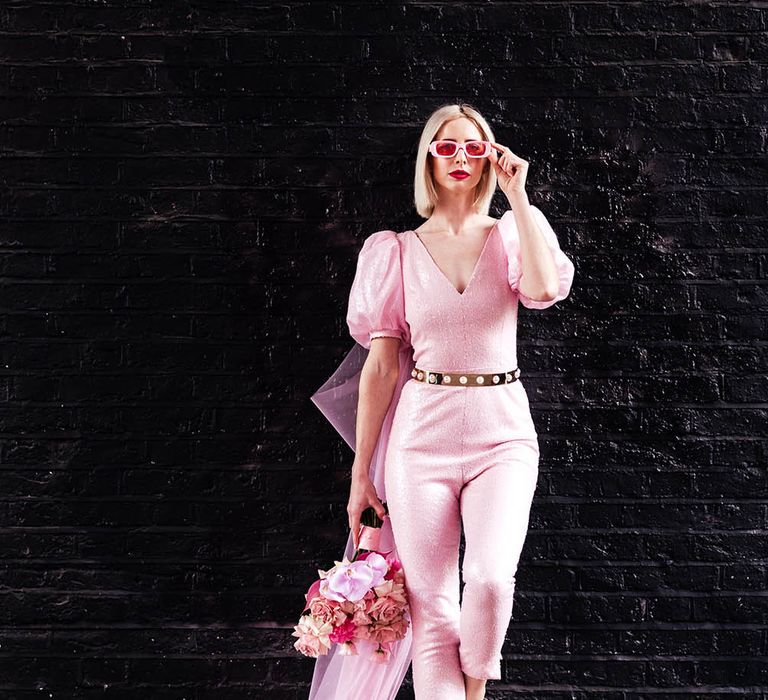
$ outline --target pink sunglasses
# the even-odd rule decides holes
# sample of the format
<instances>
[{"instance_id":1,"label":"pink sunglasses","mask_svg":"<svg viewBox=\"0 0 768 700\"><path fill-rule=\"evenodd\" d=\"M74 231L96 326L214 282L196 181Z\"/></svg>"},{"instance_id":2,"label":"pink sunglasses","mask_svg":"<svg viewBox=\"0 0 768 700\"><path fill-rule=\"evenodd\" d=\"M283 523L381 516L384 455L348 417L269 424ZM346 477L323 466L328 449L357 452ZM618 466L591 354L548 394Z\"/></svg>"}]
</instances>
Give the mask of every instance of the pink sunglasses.
<instances>
[{"instance_id":1,"label":"pink sunglasses","mask_svg":"<svg viewBox=\"0 0 768 700\"><path fill-rule=\"evenodd\" d=\"M444 158L449 158L454 156L460 147L464 149L464 151L468 158L484 158L490 155L492 148L492 144L488 141L468 141L460 146L457 142L450 140L438 140L430 143L429 148L429 152L434 156Z\"/></svg>"}]
</instances>

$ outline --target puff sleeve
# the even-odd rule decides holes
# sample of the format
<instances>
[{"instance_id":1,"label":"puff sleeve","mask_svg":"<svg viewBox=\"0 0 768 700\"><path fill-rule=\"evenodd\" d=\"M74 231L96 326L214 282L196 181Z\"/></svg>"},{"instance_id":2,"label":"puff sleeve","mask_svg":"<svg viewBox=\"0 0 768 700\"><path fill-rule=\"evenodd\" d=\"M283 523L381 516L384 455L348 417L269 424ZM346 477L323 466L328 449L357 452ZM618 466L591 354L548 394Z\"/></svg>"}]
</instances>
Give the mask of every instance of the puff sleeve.
<instances>
[{"instance_id":1,"label":"puff sleeve","mask_svg":"<svg viewBox=\"0 0 768 700\"><path fill-rule=\"evenodd\" d=\"M519 300L525 307L533 309L544 309L564 299L568 296L574 276L574 264L570 259L561 249L556 235L544 214L536 206L530 205L533 215L553 255L559 281L557 293L554 299L546 301L536 301L524 295L519 288L519 284L522 273L518 228L513 213L510 209L500 218L500 228L508 260L508 281L511 288L518 293Z\"/></svg>"},{"instance_id":2,"label":"puff sleeve","mask_svg":"<svg viewBox=\"0 0 768 700\"><path fill-rule=\"evenodd\" d=\"M346 320L350 334L364 348L369 349L373 338L386 336L399 338L410 344L410 332L405 316L400 244L394 231L384 230L371 234L365 241L359 253L355 275L350 292Z\"/></svg>"}]
</instances>

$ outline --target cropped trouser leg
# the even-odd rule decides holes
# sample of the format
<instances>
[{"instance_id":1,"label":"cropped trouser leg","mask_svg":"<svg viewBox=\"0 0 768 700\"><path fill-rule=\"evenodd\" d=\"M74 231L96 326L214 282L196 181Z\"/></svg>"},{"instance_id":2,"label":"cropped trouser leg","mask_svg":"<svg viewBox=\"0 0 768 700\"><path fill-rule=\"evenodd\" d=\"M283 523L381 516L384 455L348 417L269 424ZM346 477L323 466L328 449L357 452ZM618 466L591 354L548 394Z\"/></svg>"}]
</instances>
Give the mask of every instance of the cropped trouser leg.
<instances>
[{"instance_id":1,"label":"cropped trouser leg","mask_svg":"<svg viewBox=\"0 0 768 700\"><path fill-rule=\"evenodd\" d=\"M394 536L404 569L413 625L412 670L416 700L465 700L464 673L477 679L499 679L501 675L501 652L512 609L515 575L528 527L530 508L538 476L538 447L535 440L511 441L502 452L492 452L492 461L459 463L454 459L431 459L422 463L412 453L409 458L398 457L387 462L386 490ZM466 547L462 575L465 583L463 601L459 602L459 549L462 519L464 524Z\"/></svg>"},{"instance_id":2,"label":"cropped trouser leg","mask_svg":"<svg viewBox=\"0 0 768 700\"><path fill-rule=\"evenodd\" d=\"M465 554L462 567L464 585L460 619L460 660L463 671L474 678L487 679L501 679L501 652L512 611L517 567L528 530L530 509L538 477L538 447L534 441L520 441L513 452L502 461L488 466L466 483L461 494L461 507L465 536Z\"/></svg>"},{"instance_id":3,"label":"cropped trouser leg","mask_svg":"<svg viewBox=\"0 0 768 700\"><path fill-rule=\"evenodd\" d=\"M414 470L404 475L403 487L391 485L400 482L399 478L390 479L387 472L387 498L393 532L404 571L409 601L413 635L412 654L412 674L416 700L465 700L466 696L459 655L460 608L459 549L461 532L459 497L460 485L450 469Z\"/></svg>"}]
</instances>

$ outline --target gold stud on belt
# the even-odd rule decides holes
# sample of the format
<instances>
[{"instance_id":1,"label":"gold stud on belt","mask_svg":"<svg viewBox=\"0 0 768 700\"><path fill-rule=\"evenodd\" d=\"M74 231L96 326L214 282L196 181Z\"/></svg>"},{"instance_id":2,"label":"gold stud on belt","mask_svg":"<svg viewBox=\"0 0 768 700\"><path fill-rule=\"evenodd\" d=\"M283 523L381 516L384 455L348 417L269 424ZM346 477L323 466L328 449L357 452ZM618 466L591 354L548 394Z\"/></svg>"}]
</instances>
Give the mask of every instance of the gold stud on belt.
<instances>
[{"instance_id":1,"label":"gold stud on belt","mask_svg":"<svg viewBox=\"0 0 768 700\"><path fill-rule=\"evenodd\" d=\"M511 383L517 380L520 375L520 369L516 368L505 372L484 374L480 373L447 373L422 370L415 366L410 375L418 381L436 384L458 386L490 386Z\"/></svg>"}]
</instances>

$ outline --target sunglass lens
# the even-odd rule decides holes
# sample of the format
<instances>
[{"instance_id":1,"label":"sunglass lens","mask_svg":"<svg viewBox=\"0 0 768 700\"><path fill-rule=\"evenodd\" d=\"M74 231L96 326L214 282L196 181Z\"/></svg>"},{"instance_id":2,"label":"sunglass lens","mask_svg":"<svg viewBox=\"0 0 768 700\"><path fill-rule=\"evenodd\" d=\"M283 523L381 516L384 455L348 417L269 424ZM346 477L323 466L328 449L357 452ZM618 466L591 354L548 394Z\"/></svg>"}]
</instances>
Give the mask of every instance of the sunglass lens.
<instances>
[{"instance_id":1,"label":"sunglass lens","mask_svg":"<svg viewBox=\"0 0 768 700\"><path fill-rule=\"evenodd\" d=\"M436 144L436 150L439 156L449 157L454 155L456 151L456 146L455 142L449 141L438 141Z\"/></svg>"},{"instance_id":2,"label":"sunglass lens","mask_svg":"<svg viewBox=\"0 0 768 700\"><path fill-rule=\"evenodd\" d=\"M486 147L486 143L479 141L474 142L469 142L465 144L467 155L470 157L481 157L485 155Z\"/></svg>"}]
</instances>

